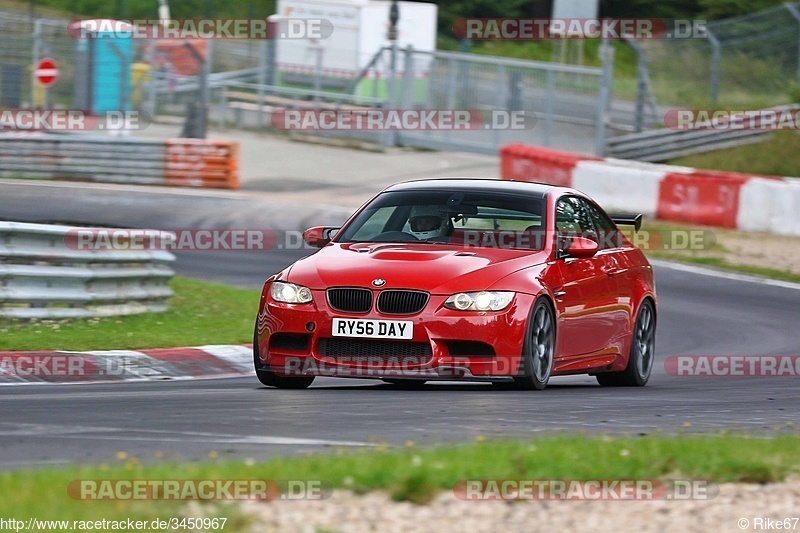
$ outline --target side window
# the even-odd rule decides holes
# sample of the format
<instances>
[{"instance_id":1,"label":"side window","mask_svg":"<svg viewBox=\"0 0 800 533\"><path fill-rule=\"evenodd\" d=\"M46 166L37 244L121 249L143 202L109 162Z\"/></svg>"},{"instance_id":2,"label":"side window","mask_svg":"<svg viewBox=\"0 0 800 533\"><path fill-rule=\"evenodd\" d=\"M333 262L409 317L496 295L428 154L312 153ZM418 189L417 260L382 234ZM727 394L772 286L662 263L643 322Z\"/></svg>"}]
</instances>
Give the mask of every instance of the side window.
<instances>
[{"instance_id":1,"label":"side window","mask_svg":"<svg viewBox=\"0 0 800 533\"><path fill-rule=\"evenodd\" d=\"M556 220L556 228L559 235L565 235L576 234L580 232L580 224L578 211L570 200L570 198L563 197L558 200L555 208Z\"/></svg>"},{"instance_id":2,"label":"side window","mask_svg":"<svg viewBox=\"0 0 800 533\"><path fill-rule=\"evenodd\" d=\"M598 237L598 243L601 249L609 249L621 247L621 237L615 225L610 219L597 205L592 202L587 200L583 200L583 204L591 219L596 229Z\"/></svg>"},{"instance_id":3,"label":"side window","mask_svg":"<svg viewBox=\"0 0 800 533\"><path fill-rule=\"evenodd\" d=\"M584 208L580 199L573 197L563 197L558 200L555 208L556 216L556 228L559 234L565 236L581 236L594 239L596 235L595 229L589 214Z\"/></svg>"}]
</instances>

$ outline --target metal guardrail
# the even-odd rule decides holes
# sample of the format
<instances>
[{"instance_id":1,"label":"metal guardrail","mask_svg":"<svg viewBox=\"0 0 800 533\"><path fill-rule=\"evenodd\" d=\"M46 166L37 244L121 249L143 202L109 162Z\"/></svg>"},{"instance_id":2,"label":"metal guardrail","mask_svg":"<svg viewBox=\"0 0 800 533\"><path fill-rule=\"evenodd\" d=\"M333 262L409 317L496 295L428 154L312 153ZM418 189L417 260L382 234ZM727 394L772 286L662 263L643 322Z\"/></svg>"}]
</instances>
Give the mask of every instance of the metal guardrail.
<instances>
[{"instance_id":1,"label":"metal guardrail","mask_svg":"<svg viewBox=\"0 0 800 533\"><path fill-rule=\"evenodd\" d=\"M17 318L75 318L111 316L166 311L168 298L173 294L167 283L175 272L168 266L175 258L171 253L164 251L110 250L80 250L68 245L70 232L78 229L67 226L35 224L0 221L0 317Z\"/></svg>"},{"instance_id":2,"label":"metal guardrail","mask_svg":"<svg viewBox=\"0 0 800 533\"><path fill-rule=\"evenodd\" d=\"M102 182L221 188L238 188L238 143L234 141L191 139L182 138L154 141L66 133L56 134L35 133L23 135L9 133L0 135L0 177L13 177L86 180Z\"/></svg>"},{"instance_id":3,"label":"metal guardrail","mask_svg":"<svg viewBox=\"0 0 800 533\"><path fill-rule=\"evenodd\" d=\"M101 137L78 134L34 134L29 136L9 135L0 135L0 177L24 177L54 179L72 179L145 184L163 184L165 171L165 145L163 141L154 141Z\"/></svg>"},{"instance_id":4,"label":"metal guardrail","mask_svg":"<svg viewBox=\"0 0 800 533\"><path fill-rule=\"evenodd\" d=\"M632 159L649 162L659 162L678 157L759 142L772 132L767 129L747 129L742 118L732 120L730 124L720 121L712 121L712 129L688 129L684 130L660 129L608 138L605 156L623 159ZM774 107L769 110L778 111L800 111L800 105Z\"/></svg>"}]
</instances>

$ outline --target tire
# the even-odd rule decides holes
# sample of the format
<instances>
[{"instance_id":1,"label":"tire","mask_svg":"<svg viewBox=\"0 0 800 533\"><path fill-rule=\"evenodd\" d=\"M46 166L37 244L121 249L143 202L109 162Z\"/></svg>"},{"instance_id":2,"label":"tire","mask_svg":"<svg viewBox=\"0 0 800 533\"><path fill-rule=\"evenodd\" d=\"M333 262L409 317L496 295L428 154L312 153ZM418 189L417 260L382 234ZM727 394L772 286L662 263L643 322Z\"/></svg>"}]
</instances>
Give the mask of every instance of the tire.
<instances>
[{"instance_id":1,"label":"tire","mask_svg":"<svg viewBox=\"0 0 800 533\"><path fill-rule=\"evenodd\" d=\"M259 351L257 329L257 325L254 330L253 349L254 361L254 365L258 379L264 386L286 389L304 389L309 387L314 381L314 376L304 377L291 377L277 376L274 372L264 369L259 357Z\"/></svg>"},{"instance_id":2,"label":"tire","mask_svg":"<svg viewBox=\"0 0 800 533\"><path fill-rule=\"evenodd\" d=\"M554 365L555 349L555 320L552 308L544 298L540 298L535 303L528 322L522 353L522 377L514 377L515 388L526 390L542 390L547 386ZM500 388L506 388L501 385L496 385Z\"/></svg>"},{"instance_id":3,"label":"tire","mask_svg":"<svg viewBox=\"0 0 800 533\"><path fill-rule=\"evenodd\" d=\"M381 380L385 382L393 385L399 388L407 390L417 390L423 388L426 382L425 380L401 379L388 378Z\"/></svg>"},{"instance_id":4,"label":"tire","mask_svg":"<svg viewBox=\"0 0 800 533\"><path fill-rule=\"evenodd\" d=\"M624 371L597 374L596 379L601 386L645 386L649 380L652 371L655 354L655 338L656 316L654 307L650 299L645 299L640 307L631 337L631 346L627 365Z\"/></svg>"}]
</instances>

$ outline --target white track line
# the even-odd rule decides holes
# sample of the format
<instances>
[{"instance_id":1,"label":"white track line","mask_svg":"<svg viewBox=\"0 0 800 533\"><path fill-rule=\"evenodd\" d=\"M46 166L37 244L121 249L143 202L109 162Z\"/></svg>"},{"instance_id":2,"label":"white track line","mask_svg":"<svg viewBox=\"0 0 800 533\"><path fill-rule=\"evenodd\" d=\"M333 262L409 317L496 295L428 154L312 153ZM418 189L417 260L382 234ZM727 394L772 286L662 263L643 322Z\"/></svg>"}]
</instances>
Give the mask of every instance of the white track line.
<instances>
[{"instance_id":1,"label":"white track line","mask_svg":"<svg viewBox=\"0 0 800 533\"><path fill-rule=\"evenodd\" d=\"M6 424L14 427L7 429L0 429L0 436L8 437L31 436L43 438L51 437L60 438L102 440L185 442L201 442L223 444L301 445L324 446L375 447L377 444L369 442L277 436L271 435L247 435L225 434L207 432L177 431L116 427L70 426L39 424Z\"/></svg>"},{"instance_id":2,"label":"white track line","mask_svg":"<svg viewBox=\"0 0 800 533\"><path fill-rule=\"evenodd\" d=\"M258 193L254 194L250 191L245 191L207 188L201 187L177 187L162 185L141 184L137 185L121 183L101 182L70 182L47 180L38 181L34 179L0 179L0 185L22 185L35 187L89 190L101 190L158 194L165 194L201 197L233 199L244 199L258 197Z\"/></svg>"},{"instance_id":3,"label":"white track line","mask_svg":"<svg viewBox=\"0 0 800 533\"><path fill-rule=\"evenodd\" d=\"M650 260L651 265L661 268L669 268L675 270L691 273L735 281L755 283L789 289L800 290L800 283L796 283L744 274L723 271L711 268L659 260Z\"/></svg>"}]
</instances>

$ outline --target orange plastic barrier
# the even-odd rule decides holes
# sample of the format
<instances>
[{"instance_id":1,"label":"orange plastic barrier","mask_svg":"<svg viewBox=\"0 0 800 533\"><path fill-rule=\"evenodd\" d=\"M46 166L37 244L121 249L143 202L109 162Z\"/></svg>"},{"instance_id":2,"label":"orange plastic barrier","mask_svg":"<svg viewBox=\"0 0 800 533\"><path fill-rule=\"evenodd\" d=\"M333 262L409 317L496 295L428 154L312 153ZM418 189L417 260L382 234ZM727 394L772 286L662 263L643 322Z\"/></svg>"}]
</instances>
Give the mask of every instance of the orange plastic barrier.
<instances>
[{"instance_id":1,"label":"orange plastic barrier","mask_svg":"<svg viewBox=\"0 0 800 533\"><path fill-rule=\"evenodd\" d=\"M238 175L238 159L239 143L235 141L196 139L167 139L165 154L165 185L237 189L239 184Z\"/></svg>"}]
</instances>

